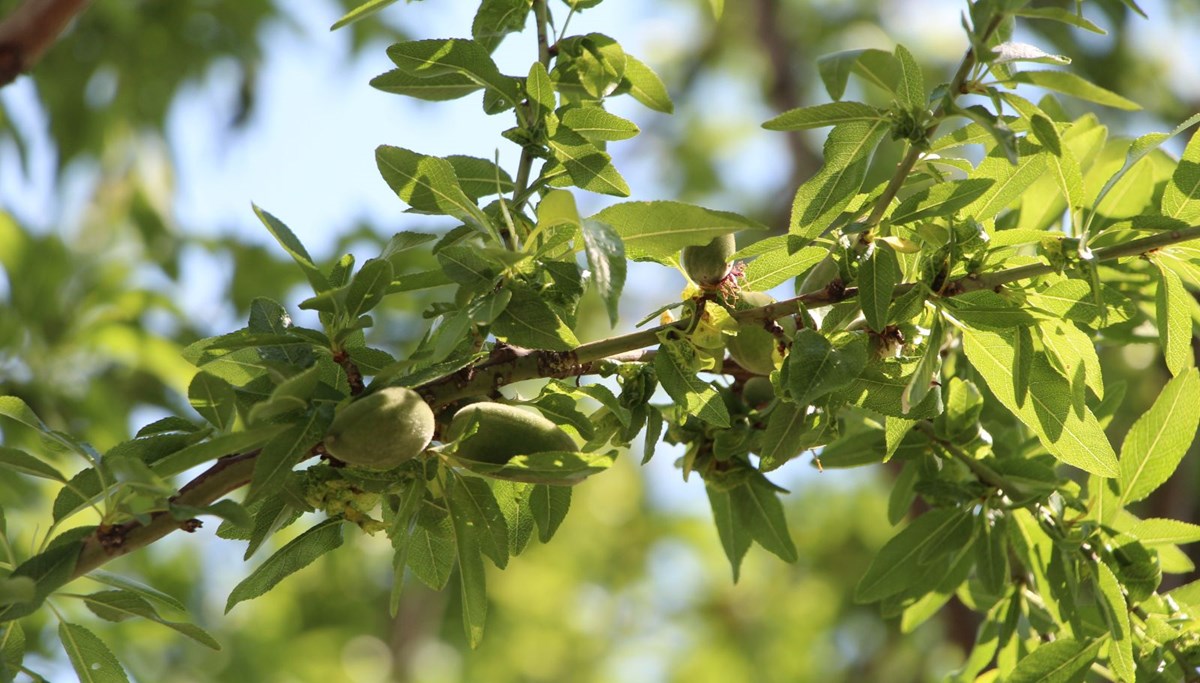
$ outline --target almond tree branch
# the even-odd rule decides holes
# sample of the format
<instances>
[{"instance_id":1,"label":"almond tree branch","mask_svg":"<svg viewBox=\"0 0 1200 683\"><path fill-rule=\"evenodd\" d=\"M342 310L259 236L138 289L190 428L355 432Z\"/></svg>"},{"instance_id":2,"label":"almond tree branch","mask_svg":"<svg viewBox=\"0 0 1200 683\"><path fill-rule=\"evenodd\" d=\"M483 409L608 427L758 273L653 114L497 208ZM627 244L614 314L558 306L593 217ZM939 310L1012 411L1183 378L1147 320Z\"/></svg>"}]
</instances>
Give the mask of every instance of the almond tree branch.
<instances>
[{"instance_id":1,"label":"almond tree branch","mask_svg":"<svg viewBox=\"0 0 1200 683\"><path fill-rule=\"evenodd\" d=\"M26 0L23 4L0 23L0 87L10 84L20 74L32 68L73 18L85 8L90 0Z\"/></svg>"},{"instance_id":2,"label":"almond tree branch","mask_svg":"<svg viewBox=\"0 0 1200 683\"><path fill-rule=\"evenodd\" d=\"M416 388L432 406L443 406L463 397L484 395L501 386L524 380L552 377L559 378L594 374L620 363L650 361L654 352L645 348L657 344L659 334L671 329L685 329L690 321L681 321L582 345L571 351L551 351L504 347L486 361ZM145 525L130 521L114 529L100 530L82 542L82 549L70 578L77 578L113 559L149 544L185 526L166 512L159 512ZM258 451L221 457L206 471L182 487L173 502L187 506L204 507L249 483ZM856 297L857 288L846 288L835 291L826 290L734 313L733 317L742 322L772 320L795 314L803 308L827 305ZM1055 272L1051 265L1034 264L989 273L968 275L948 282L942 296L953 296L967 292L990 288ZM1200 238L1200 226L1192 226L1094 250L1095 261L1108 261L1147 253L1168 246ZM909 282L896 288L895 296L900 296L916 285Z\"/></svg>"}]
</instances>

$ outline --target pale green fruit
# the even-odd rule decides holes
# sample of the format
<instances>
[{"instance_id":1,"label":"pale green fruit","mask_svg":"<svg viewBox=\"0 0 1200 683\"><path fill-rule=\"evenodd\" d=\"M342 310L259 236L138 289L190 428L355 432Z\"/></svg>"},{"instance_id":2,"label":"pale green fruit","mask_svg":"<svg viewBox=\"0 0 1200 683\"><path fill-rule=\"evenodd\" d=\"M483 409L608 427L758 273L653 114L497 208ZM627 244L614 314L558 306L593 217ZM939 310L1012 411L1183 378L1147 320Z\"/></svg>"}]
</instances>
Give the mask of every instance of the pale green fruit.
<instances>
[{"instance_id":1,"label":"pale green fruit","mask_svg":"<svg viewBox=\"0 0 1200 683\"><path fill-rule=\"evenodd\" d=\"M335 458L353 466L383 470L398 466L421 453L431 442L435 428L434 415L430 407L415 391L400 387L389 387L361 398L351 403L337 414L324 441L326 451Z\"/></svg>"},{"instance_id":2,"label":"pale green fruit","mask_svg":"<svg viewBox=\"0 0 1200 683\"><path fill-rule=\"evenodd\" d=\"M756 409L764 406L771 402L775 397L775 390L769 378L762 376L756 376L748 379L745 383L742 390L743 401L749 406Z\"/></svg>"},{"instance_id":3,"label":"pale green fruit","mask_svg":"<svg viewBox=\"0 0 1200 683\"><path fill-rule=\"evenodd\" d=\"M714 287L724 280L731 270L732 266L731 259L736 250L736 241L733 234L727 234L715 238L704 246L689 246L682 249L681 262L685 271L691 280L702 287Z\"/></svg>"},{"instance_id":4,"label":"pale green fruit","mask_svg":"<svg viewBox=\"0 0 1200 683\"><path fill-rule=\"evenodd\" d=\"M769 375L775 368L774 353L778 345L778 339L760 322L747 322L739 325L738 334L727 341L727 348L731 356L740 366L753 373L760 375ZM741 299L746 307L759 307L774 303L774 298L762 292L742 292ZM788 316L777 321L789 336L796 330L794 318Z\"/></svg>"},{"instance_id":5,"label":"pale green fruit","mask_svg":"<svg viewBox=\"0 0 1200 683\"><path fill-rule=\"evenodd\" d=\"M452 441L461 438L473 424L478 424L477 429L458 443L457 454L466 459L496 464L504 464L516 455L525 455L549 451L576 451L577 447L573 439L553 422L531 411L510 405L493 402L482 402L466 406L454 414L446 434L447 440Z\"/></svg>"}]
</instances>

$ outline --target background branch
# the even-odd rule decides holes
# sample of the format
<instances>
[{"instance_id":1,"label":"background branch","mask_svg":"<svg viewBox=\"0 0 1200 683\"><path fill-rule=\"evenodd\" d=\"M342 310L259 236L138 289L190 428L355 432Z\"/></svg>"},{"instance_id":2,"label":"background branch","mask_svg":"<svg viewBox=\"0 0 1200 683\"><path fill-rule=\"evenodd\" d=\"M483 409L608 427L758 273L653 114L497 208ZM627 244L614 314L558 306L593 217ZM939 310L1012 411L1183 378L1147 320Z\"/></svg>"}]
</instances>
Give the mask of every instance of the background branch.
<instances>
[{"instance_id":1,"label":"background branch","mask_svg":"<svg viewBox=\"0 0 1200 683\"><path fill-rule=\"evenodd\" d=\"M20 74L32 68L73 18L85 8L90 0L27 0L0 23L0 88L10 83Z\"/></svg>"}]
</instances>

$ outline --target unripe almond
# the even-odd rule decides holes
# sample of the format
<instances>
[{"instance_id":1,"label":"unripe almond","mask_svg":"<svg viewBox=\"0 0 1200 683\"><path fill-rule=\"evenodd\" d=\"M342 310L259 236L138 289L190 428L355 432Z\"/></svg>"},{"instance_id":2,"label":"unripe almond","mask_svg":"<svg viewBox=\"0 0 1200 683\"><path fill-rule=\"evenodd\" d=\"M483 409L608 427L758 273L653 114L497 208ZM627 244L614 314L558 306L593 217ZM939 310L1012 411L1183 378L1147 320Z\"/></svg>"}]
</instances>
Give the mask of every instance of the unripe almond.
<instances>
[{"instance_id":1,"label":"unripe almond","mask_svg":"<svg viewBox=\"0 0 1200 683\"><path fill-rule=\"evenodd\" d=\"M465 459L503 465L516 455L526 455L549 451L576 451L577 447L573 439L553 422L531 411L510 405L493 402L482 402L469 405L459 410L452 419L446 433L447 441L459 440L456 453ZM463 438L473 425L477 425L476 430Z\"/></svg>"},{"instance_id":2,"label":"unripe almond","mask_svg":"<svg viewBox=\"0 0 1200 683\"><path fill-rule=\"evenodd\" d=\"M422 452L431 442L435 430L434 415L430 407L415 391L400 387L389 387L361 398L349 404L337 414L324 441L325 449L334 457L352 466L383 470L398 466Z\"/></svg>"},{"instance_id":3,"label":"unripe almond","mask_svg":"<svg viewBox=\"0 0 1200 683\"><path fill-rule=\"evenodd\" d=\"M775 368L774 353L778 345L778 339L766 327L762 322L752 321L739 324L738 334L727 342L727 348L731 356L740 366L753 373L761 375L769 375ZM775 301L771 296L761 292L742 292L741 297L743 304L752 307L767 306ZM785 333L795 333L795 319L789 316L776 321L783 327Z\"/></svg>"},{"instance_id":4,"label":"unripe almond","mask_svg":"<svg viewBox=\"0 0 1200 683\"><path fill-rule=\"evenodd\" d=\"M724 280L731 270L732 266L731 259L736 250L736 241L733 234L726 234L715 238L704 246L689 246L682 249L681 262L689 278L699 286L709 288L714 287Z\"/></svg>"},{"instance_id":5,"label":"unripe almond","mask_svg":"<svg viewBox=\"0 0 1200 683\"><path fill-rule=\"evenodd\" d=\"M757 376L747 379L742 389L742 396L745 403L752 408L756 409L761 408L771 402L775 397L775 390L769 378L762 376Z\"/></svg>"}]
</instances>

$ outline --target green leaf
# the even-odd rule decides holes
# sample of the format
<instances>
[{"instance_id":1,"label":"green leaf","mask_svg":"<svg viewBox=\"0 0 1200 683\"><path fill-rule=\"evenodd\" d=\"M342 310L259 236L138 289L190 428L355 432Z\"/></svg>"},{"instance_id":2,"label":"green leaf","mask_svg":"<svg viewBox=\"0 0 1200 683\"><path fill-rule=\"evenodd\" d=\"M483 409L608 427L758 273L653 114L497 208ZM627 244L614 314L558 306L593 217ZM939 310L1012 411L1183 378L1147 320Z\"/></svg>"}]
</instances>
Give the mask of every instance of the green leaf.
<instances>
[{"instance_id":1,"label":"green leaf","mask_svg":"<svg viewBox=\"0 0 1200 683\"><path fill-rule=\"evenodd\" d=\"M860 102L832 102L817 105L792 109L763 123L764 129L780 131L804 130L860 121L886 121L886 111Z\"/></svg>"},{"instance_id":2,"label":"green leaf","mask_svg":"<svg viewBox=\"0 0 1200 683\"><path fill-rule=\"evenodd\" d=\"M994 595L1000 595L1004 593L1010 578L1010 571L1008 559L1008 543L1005 519L1003 515L996 517L994 525L984 515L978 519L982 530L982 539L975 545L976 574L985 590Z\"/></svg>"},{"instance_id":3,"label":"green leaf","mask_svg":"<svg viewBox=\"0 0 1200 683\"><path fill-rule=\"evenodd\" d=\"M822 429L815 421L815 416L808 414L808 406L790 402L781 402L771 410L759 451L761 471L770 471L795 458L805 451L820 445L819 439Z\"/></svg>"},{"instance_id":4,"label":"green leaf","mask_svg":"<svg viewBox=\"0 0 1200 683\"><path fill-rule=\"evenodd\" d=\"M508 534L508 554L513 557L524 551L532 537L535 524L530 504L529 496L534 486L525 484L498 480L492 480L487 482L504 517Z\"/></svg>"},{"instance_id":5,"label":"green leaf","mask_svg":"<svg viewBox=\"0 0 1200 683\"><path fill-rule=\"evenodd\" d=\"M36 599L36 582L28 576L21 576L17 577L8 577L0 578L0 605L28 603Z\"/></svg>"},{"instance_id":6,"label":"green leaf","mask_svg":"<svg viewBox=\"0 0 1200 683\"><path fill-rule=\"evenodd\" d=\"M193 377L188 389L189 403L202 417L221 431L228 431L232 425L236 410L236 397L233 387L226 381L202 370Z\"/></svg>"},{"instance_id":7,"label":"green leaf","mask_svg":"<svg viewBox=\"0 0 1200 683\"><path fill-rule=\"evenodd\" d=\"M385 524L388 524L387 534L393 549L393 581L389 598L389 614L394 618L398 612L404 584L404 573L408 563L408 554L418 513L421 508L425 492L425 483L423 479L414 477L405 480L399 484L392 494L387 497L383 507Z\"/></svg>"},{"instance_id":8,"label":"green leaf","mask_svg":"<svg viewBox=\"0 0 1200 683\"><path fill-rule=\"evenodd\" d=\"M809 246L789 255L785 246L765 253L757 257L746 266L742 280L742 288L751 291L766 291L787 281L805 274L828 255L828 249L818 246Z\"/></svg>"},{"instance_id":9,"label":"green leaf","mask_svg":"<svg viewBox=\"0 0 1200 683\"><path fill-rule=\"evenodd\" d=\"M450 162L461 188L465 194L473 200L493 195L511 192L514 188L513 180L509 174L490 160L464 155L451 155L444 158Z\"/></svg>"},{"instance_id":10,"label":"green leaf","mask_svg":"<svg viewBox=\"0 0 1200 683\"><path fill-rule=\"evenodd\" d=\"M4 446L0 446L0 468L32 476L48 479L62 483L68 480L52 466L32 455L19 449Z\"/></svg>"},{"instance_id":11,"label":"green leaf","mask_svg":"<svg viewBox=\"0 0 1200 683\"><path fill-rule=\"evenodd\" d=\"M643 105L655 111L668 114L673 113L673 105L665 85L656 73L648 66L631 55L625 53L625 68L620 89L627 90L634 99Z\"/></svg>"},{"instance_id":12,"label":"green leaf","mask_svg":"<svg viewBox=\"0 0 1200 683\"><path fill-rule=\"evenodd\" d=\"M331 419L331 410L312 410L303 421L292 424L284 431L273 437L265 443L255 461L249 490L244 503L249 504L262 499L282 488L293 468L325 434Z\"/></svg>"},{"instance_id":13,"label":"green leaf","mask_svg":"<svg viewBox=\"0 0 1200 683\"><path fill-rule=\"evenodd\" d=\"M586 190L602 194L623 197L629 196L630 190L625 180L612 164L611 156L590 142L580 134L564 126L560 126L555 135L549 139L548 143L554 158L562 164L574 185Z\"/></svg>"},{"instance_id":14,"label":"green leaf","mask_svg":"<svg viewBox=\"0 0 1200 683\"><path fill-rule=\"evenodd\" d=\"M1024 7L1013 11L1013 15L1034 19L1042 19L1060 22L1101 35L1107 35L1106 31L1085 18L1081 14L1057 7L1035 8Z\"/></svg>"},{"instance_id":15,"label":"green leaf","mask_svg":"<svg viewBox=\"0 0 1200 683\"><path fill-rule=\"evenodd\" d=\"M1127 321L1134 315L1136 309L1132 301L1113 288L1105 285L1101 289L1101 299L1104 305L1103 309L1096 304L1089 282L1078 279L1067 279L1054 284L1040 292L1029 294L1027 300L1032 306L1052 316L1094 327L1100 327L1102 320L1107 319L1109 325Z\"/></svg>"},{"instance_id":16,"label":"green leaf","mask_svg":"<svg viewBox=\"0 0 1200 683\"><path fill-rule=\"evenodd\" d=\"M714 210L674 201L653 201L649 202L624 202L613 205L590 217L612 227L624 242L626 253L630 259L640 261L648 260L669 264L673 263L683 247L705 245L716 237L745 229L766 230L764 225L734 213Z\"/></svg>"},{"instance_id":17,"label":"green leaf","mask_svg":"<svg viewBox=\"0 0 1200 683\"><path fill-rule=\"evenodd\" d=\"M280 432L287 425L267 425L242 431L219 435L207 440L193 444L163 457L150 464L152 469L158 476L166 476L182 472L190 468L221 457L245 452L262 444Z\"/></svg>"},{"instance_id":18,"label":"green leaf","mask_svg":"<svg viewBox=\"0 0 1200 683\"><path fill-rule=\"evenodd\" d=\"M1063 462L1104 477L1118 476L1119 471L1116 455L1094 415L1084 406L1081 411L1073 406L1069 382L1055 371L1044 353L1034 355L1030 364L1029 397L1019 405L1014 392L1014 368L1018 366L1015 347L1017 334L1014 330L979 330L963 328L964 348L969 359L1002 404L1034 431L1049 452Z\"/></svg>"},{"instance_id":19,"label":"green leaf","mask_svg":"<svg viewBox=\"0 0 1200 683\"><path fill-rule=\"evenodd\" d=\"M494 93L510 106L516 106L521 100L515 80L502 75L485 48L473 41L460 39L432 39L393 44L387 50L387 54L400 69L419 77L440 77L451 74L465 77Z\"/></svg>"},{"instance_id":20,"label":"green leaf","mask_svg":"<svg viewBox=\"0 0 1200 683\"><path fill-rule=\"evenodd\" d=\"M483 540L467 514L459 507L451 505L449 510L458 566L464 626L469 644L473 650L481 642L486 621L487 607L485 572L481 547ZM504 543L505 553L507 548L507 532L505 532Z\"/></svg>"},{"instance_id":21,"label":"green leaf","mask_svg":"<svg viewBox=\"0 0 1200 683\"><path fill-rule=\"evenodd\" d=\"M795 562L798 558L798 554L790 535L782 505L778 497L778 490L762 475L751 470L748 480L730 491L730 502L737 518L745 527L751 537L765 549L788 562Z\"/></svg>"},{"instance_id":22,"label":"green leaf","mask_svg":"<svg viewBox=\"0 0 1200 683\"><path fill-rule=\"evenodd\" d=\"M1041 644L1029 655L1021 659L1010 675L1005 679L1005 683L1081 683L1095 660L1104 641L1099 639L1081 643L1070 637L1062 636L1051 642Z\"/></svg>"},{"instance_id":23,"label":"green leaf","mask_svg":"<svg viewBox=\"0 0 1200 683\"><path fill-rule=\"evenodd\" d=\"M895 89L898 103L904 107L910 109L915 108L924 109L927 103L923 76L919 65L909 50L902 45L897 44L894 53L900 67L900 76Z\"/></svg>"},{"instance_id":24,"label":"green leaf","mask_svg":"<svg viewBox=\"0 0 1200 683\"><path fill-rule=\"evenodd\" d=\"M261 596L270 590L286 577L307 566L322 555L341 546L343 540L341 527L343 520L336 518L329 518L312 527L291 541L264 562L234 588L228 598L225 608L226 614L238 603Z\"/></svg>"},{"instance_id":25,"label":"green leaf","mask_svg":"<svg viewBox=\"0 0 1200 683\"><path fill-rule=\"evenodd\" d=\"M153 602L155 602L181 612L186 611L185 605L177 599L170 595L150 586L123 576L100 570L93 570L86 575L87 578L109 586L133 593Z\"/></svg>"},{"instance_id":26,"label":"green leaf","mask_svg":"<svg viewBox=\"0 0 1200 683\"><path fill-rule=\"evenodd\" d=\"M424 77L416 76L402 69L394 69L373 78L369 83L373 87L384 92L406 96L428 101L446 101L460 98L480 90L482 86L475 81L461 74L451 73L433 77Z\"/></svg>"},{"instance_id":27,"label":"green leaf","mask_svg":"<svg viewBox=\"0 0 1200 683\"><path fill-rule=\"evenodd\" d=\"M1123 110L1134 111L1141 109L1140 105L1092 83L1072 72L1062 71L1044 70L1040 71L1023 71L1011 74L1010 82L1027 84L1068 95L1094 103Z\"/></svg>"},{"instance_id":28,"label":"green leaf","mask_svg":"<svg viewBox=\"0 0 1200 683\"><path fill-rule=\"evenodd\" d=\"M714 485L706 481L706 491L714 517L714 521L722 547L730 563L734 582L738 581L741 563L753 540L747 524L739 516L733 501L736 489Z\"/></svg>"},{"instance_id":29,"label":"green leaf","mask_svg":"<svg viewBox=\"0 0 1200 683\"><path fill-rule=\"evenodd\" d=\"M1191 138L1170 180L1164 189L1162 200L1162 214L1192 225L1200 222L1200 132L1196 132Z\"/></svg>"},{"instance_id":30,"label":"green leaf","mask_svg":"<svg viewBox=\"0 0 1200 683\"><path fill-rule=\"evenodd\" d=\"M1104 386L1099 358L1092 338L1080 330L1072 322L1056 319L1042 321L1036 326L1042 337L1042 343L1052 363L1071 384L1078 398L1083 391L1079 381L1093 391L1099 399L1104 397Z\"/></svg>"},{"instance_id":31,"label":"green leaf","mask_svg":"<svg viewBox=\"0 0 1200 683\"><path fill-rule=\"evenodd\" d=\"M345 303L347 320L354 321L377 306L381 301L393 279L393 270L390 261L380 258L367 260L349 283Z\"/></svg>"},{"instance_id":32,"label":"green leaf","mask_svg":"<svg viewBox=\"0 0 1200 683\"><path fill-rule=\"evenodd\" d=\"M70 580L74 572L83 544L80 539L92 531L90 527L81 527L77 530L71 530L58 537L42 552L24 561L14 569L8 578L27 577L34 580L36 586L33 600L0 606L0 622L16 619L34 613L43 603L46 597Z\"/></svg>"},{"instance_id":33,"label":"green leaf","mask_svg":"<svg viewBox=\"0 0 1200 683\"><path fill-rule=\"evenodd\" d=\"M1156 321L1167 366L1173 376L1178 376L1194 366L1194 360L1192 349L1193 323L1190 311L1193 302L1191 296L1184 288L1180 277L1171 269L1157 259L1153 259L1158 267L1160 276L1159 285L1156 291Z\"/></svg>"},{"instance_id":34,"label":"green leaf","mask_svg":"<svg viewBox=\"0 0 1200 683\"><path fill-rule=\"evenodd\" d=\"M875 49L855 49L821 56L817 62L819 73L832 99L840 100L843 96L850 73L854 73L867 82L881 88L891 94L895 94L896 86L901 74L901 67L893 53Z\"/></svg>"},{"instance_id":35,"label":"green leaf","mask_svg":"<svg viewBox=\"0 0 1200 683\"><path fill-rule=\"evenodd\" d=\"M1139 418L1130 429L1121 448L1119 483L1121 493L1120 504L1123 505L1143 499L1164 483L1175 471L1194 439L1200 415L1200 372L1193 368L1169 381L1148 411Z\"/></svg>"},{"instance_id":36,"label":"green leaf","mask_svg":"<svg viewBox=\"0 0 1200 683\"><path fill-rule=\"evenodd\" d=\"M104 642L83 626L63 621L59 623L58 636L77 675L80 683L128 683L128 679L118 660Z\"/></svg>"},{"instance_id":37,"label":"green leaf","mask_svg":"<svg viewBox=\"0 0 1200 683\"><path fill-rule=\"evenodd\" d=\"M319 293L331 288L327 278L315 264L303 245L292 231L281 221L256 205L252 205L254 211L260 220L276 240L299 266L310 284L314 292Z\"/></svg>"},{"instance_id":38,"label":"green leaf","mask_svg":"<svg viewBox=\"0 0 1200 683\"><path fill-rule=\"evenodd\" d=\"M371 0L361 4L348 12L331 26L330 31L335 30L368 17L397 1L395 0Z\"/></svg>"},{"instance_id":39,"label":"green leaf","mask_svg":"<svg viewBox=\"0 0 1200 683\"><path fill-rule=\"evenodd\" d=\"M789 240L789 250L793 252L806 245L829 228L862 188L872 152L889 127L884 121L860 121L836 125L824 143L824 164L818 172L800 186L793 201L789 231L793 239Z\"/></svg>"},{"instance_id":40,"label":"green leaf","mask_svg":"<svg viewBox=\"0 0 1200 683\"><path fill-rule=\"evenodd\" d=\"M888 311L895 288L901 279L900 265L895 252L886 243L876 240L870 257L861 264L858 275L859 299L863 314L870 329L879 332L885 328L888 320Z\"/></svg>"},{"instance_id":41,"label":"green leaf","mask_svg":"<svg viewBox=\"0 0 1200 683\"><path fill-rule=\"evenodd\" d=\"M477 474L487 477L531 484L548 484L556 486L573 486L587 478L611 468L616 457L616 451L601 453L586 453L574 451L544 451L515 456L504 463L492 463L458 457L458 462Z\"/></svg>"},{"instance_id":42,"label":"green leaf","mask_svg":"<svg viewBox=\"0 0 1200 683\"><path fill-rule=\"evenodd\" d=\"M461 524L468 529L480 551L491 559L502 570L508 563L508 530L506 520L488 483L480 478L455 476L450 478L447 488L447 499L452 516L461 517ZM460 523L456 521L455 525L457 529Z\"/></svg>"},{"instance_id":43,"label":"green leaf","mask_svg":"<svg viewBox=\"0 0 1200 683\"><path fill-rule=\"evenodd\" d=\"M579 345L579 341L567 325L541 296L528 287L515 286L511 289L512 297L508 305L492 325L492 332L499 338L511 344L531 348L567 351Z\"/></svg>"},{"instance_id":44,"label":"green leaf","mask_svg":"<svg viewBox=\"0 0 1200 683\"><path fill-rule=\"evenodd\" d=\"M109 590L82 596L88 608L98 616L109 621L119 622L132 617L139 617L155 622L172 629L214 650L220 650L220 644L207 632L194 624L167 620L160 615L150 602L137 593L124 590Z\"/></svg>"},{"instance_id":45,"label":"green leaf","mask_svg":"<svg viewBox=\"0 0 1200 683\"><path fill-rule=\"evenodd\" d=\"M1179 520L1160 518L1151 518L1139 521L1124 532L1137 539L1145 546L1172 544L1187 544L1200 541L1200 525L1193 524Z\"/></svg>"},{"instance_id":46,"label":"green leaf","mask_svg":"<svg viewBox=\"0 0 1200 683\"><path fill-rule=\"evenodd\" d=\"M730 424L729 412L719 394L712 385L699 379L689 364L683 364L665 341L654 360L654 369L663 388L677 404L686 408L686 412L718 428L727 428ZM692 348L687 342L681 342L674 345L674 349Z\"/></svg>"},{"instance_id":47,"label":"green leaf","mask_svg":"<svg viewBox=\"0 0 1200 683\"><path fill-rule=\"evenodd\" d=\"M561 123L585 138L594 141L616 141L628 139L637 135L641 130L633 122L594 106L571 106L563 109L559 113Z\"/></svg>"},{"instance_id":48,"label":"green leaf","mask_svg":"<svg viewBox=\"0 0 1200 683\"><path fill-rule=\"evenodd\" d=\"M12 621L0 624L0 676L0 680L11 681L16 671L20 668L26 652L26 640L24 631L19 622Z\"/></svg>"},{"instance_id":49,"label":"green leaf","mask_svg":"<svg viewBox=\"0 0 1200 683\"><path fill-rule=\"evenodd\" d=\"M572 495L571 488L567 487L538 484L532 487L530 493L530 507L538 532L538 538L543 543L549 542L569 511Z\"/></svg>"},{"instance_id":50,"label":"green leaf","mask_svg":"<svg viewBox=\"0 0 1200 683\"><path fill-rule=\"evenodd\" d=\"M456 546L454 530L448 514L431 504L424 504L417 516L417 526L414 530L409 544L408 565L414 575L433 590L442 590L448 581L456 560Z\"/></svg>"},{"instance_id":51,"label":"green leaf","mask_svg":"<svg viewBox=\"0 0 1200 683\"><path fill-rule=\"evenodd\" d=\"M866 362L865 344L852 343L836 349L820 332L806 328L798 331L793 339L792 348L787 357L788 379L788 389L794 402L800 405L808 405L825 395L846 385L858 376Z\"/></svg>"},{"instance_id":52,"label":"green leaf","mask_svg":"<svg viewBox=\"0 0 1200 683\"><path fill-rule=\"evenodd\" d=\"M0 396L0 415L8 417L44 433L50 433L50 429L23 400L15 396Z\"/></svg>"},{"instance_id":53,"label":"green leaf","mask_svg":"<svg viewBox=\"0 0 1200 683\"><path fill-rule=\"evenodd\" d=\"M1133 141L1128 147L1125 162L1105 183L1098 193L1092 206L1099 207L1107 195L1128 172L1144 158L1159 147L1165 142L1200 121L1200 112L1192 116L1174 128L1170 133L1154 132L1143 135ZM1089 227L1093 217L1089 215L1088 222Z\"/></svg>"},{"instance_id":54,"label":"green leaf","mask_svg":"<svg viewBox=\"0 0 1200 683\"><path fill-rule=\"evenodd\" d=\"M546 120L556 107L555 92L552 81L544 65L536 61L531 64L525 87L531 106L534 107L532 114L533 120L539 122ZM554 131L547 122L547 131L551 135Z\"/></svg>"},{"instance_id":55,"label":"green leaf","mask_svg":"<svg viewBox=\"0 0 1200 683\"><path fill-rule=\"evenodd\" d=\"M476 13L471 28L472 38L488 52L493 52L507 34L523 30L532 6L531 0L483 0Z\"/></svg>"},{"instance_id":56,"label":"green leaf","mask_svg":"<svg viewBox=\"0 0 1200 683\"><path fill-rule=\"evenodd\" d=\"M1111 639L1108 649L1108 657L1109 665L1122 681L1134 681L1136 677L1133 649L1133 634L1130 628L1129 609L1120 583L1113 571L1103 562L1095 563L1097 589L1102 599L1101 603L1108 626Z\"/></svg>"},{"instance_id":57,"label":"green leaf","mask_svg":"<svg viewBox=\"0 0 1200 683\"><path fill-rule=\"evenodd\" d=\"M421 155L403 148L381 145L376 150L376 161L383 178L396 194L415 210L421 212L448 215L463 221L490 235L490 223L484 214L462 189L451 163L445 159Z\"/></svg>"},{"instance_id":58,"label":"green leaf","mask_svg":"<svg viewBox=\"0 0 1200 683\"><path fill-rule=\"evenodd\" d=\"M590 275L590 281L601 298L605 303L611 325L615 326L618 319L620 297L626 280L626 263L624 243L613 228L599 221L589 219L582 222L581 228Z\"/></svg>"},{"instance_id":59,"label":"green leaf","mask_svg":"<svg viewBox=\"0 0 1200 683\"><path fill-rule=\"evenodd\" d=\"M867 571L856 586L853 596L856 602L865 603L874 602L901 593L921 580L929 569L919 561L928 549L941 542L944 535L954 530L961 522L964 514L954 509L944 508L933 510L919 517L884 545L876 555Z\"/></svg>"},{"instance_id":60,"label":"green leaf","mask_svg":"<svg viewBox=\"0 0 1200 683\"><path fill-rule=\"evenodd\" d=\"M1023 154L1014 166L1008 158L1004 150L998 146L992 149L971 175L971 179L984 179L993 181L986 191L975 200L960 210L961 215L973 217L976 221L984 221L994 217L1002 210L1013 205L1030 186L1044 174L1048 153Z\"/></svg>"},{"instance_id":61,"label":"green leaf","mask_svg":"<svg viewBox=\"0 0 1200 683\"><path fill-rule=\"evenodd\" d=\"M972 178L961 180L954 180L938 183L926 189L921 190L905 198L892 212L888 219L895 225L907 224L937 216L947 216L951 215L976 201L997 182L992 178Z\"/></svg>"},{"instance_id":62,"label":"green leaf","mask_svg":"<svg viewBox=\"0 0 1200 683\"><path fill-rule=\"evenodd\" d=\"M907 414L916 406L922 403L933 387L938 385L937 379L940 375L941 363L941 349L944 338L942 319L938 314L930 326L930 331L920 359L901 395L901 411ZM950 383L953 389L958 378L953 378ZM891 445L889 450L894 450L895 445ZM947 420L951 419L948 413ZM892 418L887 423L891 424Z\"/></svg>"}]
</instances>

